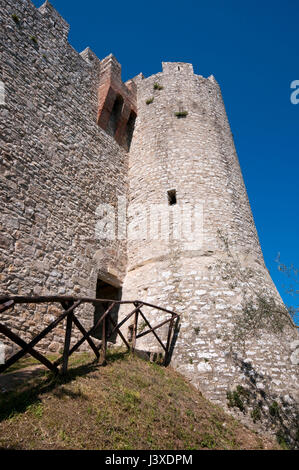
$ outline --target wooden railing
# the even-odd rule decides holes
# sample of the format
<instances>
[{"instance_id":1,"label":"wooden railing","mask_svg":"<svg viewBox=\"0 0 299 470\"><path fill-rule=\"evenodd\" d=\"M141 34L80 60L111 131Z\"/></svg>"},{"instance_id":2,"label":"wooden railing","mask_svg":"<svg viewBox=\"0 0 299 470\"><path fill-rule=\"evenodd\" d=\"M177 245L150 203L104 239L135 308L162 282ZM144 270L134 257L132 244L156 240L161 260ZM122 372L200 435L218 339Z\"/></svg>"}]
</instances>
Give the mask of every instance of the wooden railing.
<instances>
[{"instance_id":1,"label":"wooden railing","mask_svg":"<svg viewBox=\"0 0 299 470\"><path fill-rule=\"evenodd\" d=\"M164 351L164 366L168 363L170 355L170 347L174 332L179 320L179 315L172 311L155 305L140 301L123 301L66 296L47 296L31 297L12 296L8 297L0 297L0 332L20 347L21 349L6 360L4 364L0 364L0 373L3 372L26 354L30 354L49 369L55 373L65 374L67 371L69 358L86 340L94 353L97 359L102 365L106 362L107 342L114 333L118 334L124 343L127 349L134 352L136 347L136 340L148 334L152 334L156 339ZM1 314L7 310L12 309L19 304L42 304L44 303L59 303L63 310L60 315L29 342L27 342L1 322ZM53 329L66 319L66 323L63 352L60 358L52 362L43 354L35 348L41 340L47 336ZM109 305L104 312L91 328L87 331L76 316L75 310L84 304L91 304L95 306L102 304ZM152 327L144 312L145 307L158 310L170 317ZM135 308L117 324L111 314L114 307L125 304L133 304ZM131 337L130 342L126 339L120 329L133 315L135 317L131 326ZM82 335L80 339L74 346L70 347L73 325L78 328ZM157 330L168 323L167 341L165 345L157 333ZM101 344L97 347L91 336L101 327ZM138 333L138 322L141 317L148 330ZM108 326L110 322L111 328L108 334Z\"/></svg>"}]
</instances>

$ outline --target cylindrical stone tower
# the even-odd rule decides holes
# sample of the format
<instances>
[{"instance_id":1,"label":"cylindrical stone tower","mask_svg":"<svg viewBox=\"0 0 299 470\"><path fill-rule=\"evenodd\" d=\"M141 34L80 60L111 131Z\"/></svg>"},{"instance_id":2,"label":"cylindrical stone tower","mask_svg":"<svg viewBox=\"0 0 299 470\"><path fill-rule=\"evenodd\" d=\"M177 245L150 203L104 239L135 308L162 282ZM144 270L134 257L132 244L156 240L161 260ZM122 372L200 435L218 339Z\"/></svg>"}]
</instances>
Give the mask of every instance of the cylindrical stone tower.
<instances>
[{"instance_id":1,"label":"cylindrical stone tower","mask_svg":"<svg viewBox=\"0 0 299 470\"><path fill-rule=\"evenodd\" d=\"M220 89L213 76L206 78L194 74L192 65L187 63L163 63L163 72L145 79L139 75L135 81L137 88L137 118L129 155L129 167L130 197L128 209L128 269L123 288L123 298L144 300L174 310L182 316L173 351L172 364L209 398L234 407L232 391L247 389L253 397L248 406L251 411L260 405L262 414L268 414L269 401L275 401L284 396L291 406L296 401L298 352L298 334L266 269L250 207ZM149 335L137 345L139 349L159 350L159 344Z\"/></svg>"}]
</instances>

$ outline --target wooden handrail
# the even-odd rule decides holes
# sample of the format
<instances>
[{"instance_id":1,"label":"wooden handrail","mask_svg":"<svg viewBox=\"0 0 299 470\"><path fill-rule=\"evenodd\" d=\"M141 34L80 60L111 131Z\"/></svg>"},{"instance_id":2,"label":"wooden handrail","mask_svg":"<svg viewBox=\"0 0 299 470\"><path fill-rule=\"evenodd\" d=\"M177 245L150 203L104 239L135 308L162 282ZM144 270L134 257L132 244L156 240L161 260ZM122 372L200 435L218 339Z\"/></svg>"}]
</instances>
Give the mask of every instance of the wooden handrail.
<instances>
[{"instance_id":1,"label":"wooden handrail","mask_svg":"<svg viewBox=\"0 0 299 470\"><path fill-rule=\"evenodd\" d=\"M7 337L22 349L11 356L4 364L0 365L0 373L3 372L26 354L29 353L52 371L58 373L58 365L62 363L60 373L65 374L67 371L69 357L86 341L102 365L106 362L107 341L115 331L118 334L126 346L128 350L135 351L136 343L137 339L146 335L152 333L163 349L165 353L164 364L166 365L170 351L170 344L174 328L174 322L179 320L179 316L176 312L143 301L139 301L104 299L97 299L86 297L48 295L50 296L0 296L0 332ZM37 335L28 343L23 340L20 336L10 330L5 324L1 323L1 313L11 308L15 308L19 304L39 304L42 303L60 303L64 310L62 314L52 322ZM66 329L64 343L63 355L53 363L38 351L33 348L66 317ZM103 303L108 304L108 307L95 324L87 332L75 314L75 309L84 303L96 305ZM148 307L171 315L171 317L152 327L145 315L141 310L141 307ZM134 305L134 309L128 314L117 324L111 316L111 312L115 305L127 305L130 304ZM133 334L131 344L126 339L120 329L134 314ZM155 331L169 322L169 326L166 345L164 345L161 339ZM70 348L72 329L73 325L81 332L82 336L72 348ZM102 324L102 340L101 345L97 347L91 337L91 336ZM149 328L147 331L137 334L139 316L141 316ZM107 336L107 322L112 323L112 329Z\"/></svg>"}]
</instances>

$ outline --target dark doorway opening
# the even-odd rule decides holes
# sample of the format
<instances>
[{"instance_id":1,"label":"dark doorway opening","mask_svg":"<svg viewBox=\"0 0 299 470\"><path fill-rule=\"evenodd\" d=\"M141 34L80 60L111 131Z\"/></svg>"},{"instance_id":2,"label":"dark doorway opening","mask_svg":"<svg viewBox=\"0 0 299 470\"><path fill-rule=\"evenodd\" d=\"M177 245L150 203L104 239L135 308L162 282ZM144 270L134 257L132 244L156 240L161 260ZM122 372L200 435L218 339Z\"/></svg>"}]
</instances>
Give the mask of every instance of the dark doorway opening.
<instances>
[{"instance_id":1,"label":"dark doorway opening","mask_svg":"<svg viewBox=\"0 0 299 470\"><path fill-rule=\"evenodd\" d=\"M117 95L116 99L115 99L113 107L111 112L109 121L106 130L108 134L114 137L115 133L117 129L118 125L121 115L124 101L122 97L119 95Z\"/></svg>"},{"instance_id":2,"label":"dark doorway opening","mask_svg":"<svg viewBox=\"0 0 299 470\"><path fill-rule=\"evenodd\" d=\"M100 279L97 280L96 294L96 298L102 299L113 300L121 300L122 292L122 287L116 287ZM108 308L111 302L102 302L95 305L94 318L94 325ZM115 305L110 312L111 315L116 324L118 323L118 319L119 305ZM98 327L93 334L94 337L100 340L102 339L102 324ZM105 323L107 326L105 334L109 336L113 328L112 324L109 321ZM110 342L116 343L117 332L116 332L107 340Z\"/></svg>"}]
</instances>

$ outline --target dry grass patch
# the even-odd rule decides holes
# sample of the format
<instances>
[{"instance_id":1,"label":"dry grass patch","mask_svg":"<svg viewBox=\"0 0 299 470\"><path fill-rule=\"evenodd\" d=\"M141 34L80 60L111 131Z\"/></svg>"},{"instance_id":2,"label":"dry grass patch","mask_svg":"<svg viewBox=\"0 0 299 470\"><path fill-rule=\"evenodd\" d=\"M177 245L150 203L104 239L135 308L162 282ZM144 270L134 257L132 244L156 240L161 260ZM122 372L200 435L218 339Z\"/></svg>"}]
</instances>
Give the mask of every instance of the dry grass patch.
<instances>
[{"instance_id":1,"label":"dry grass patch","mask_svg":"<svg viewBox=\"0 0 299 470\"><path fill-rule=\"evenodd\" d=\"M107 367L101 367L92 362L92 356L88 354L78 354L72 358L68 375L64 378L54 376L50 373L44 371L29 384L24 384L12 392L2 393L0 397L0 447L14 449L194 449L250 449L275 448L275 446L244 427L217 407L210 403L181 376L173 370L143 360L121 351L109 352Z\"/></svg>"}]
</instances>

